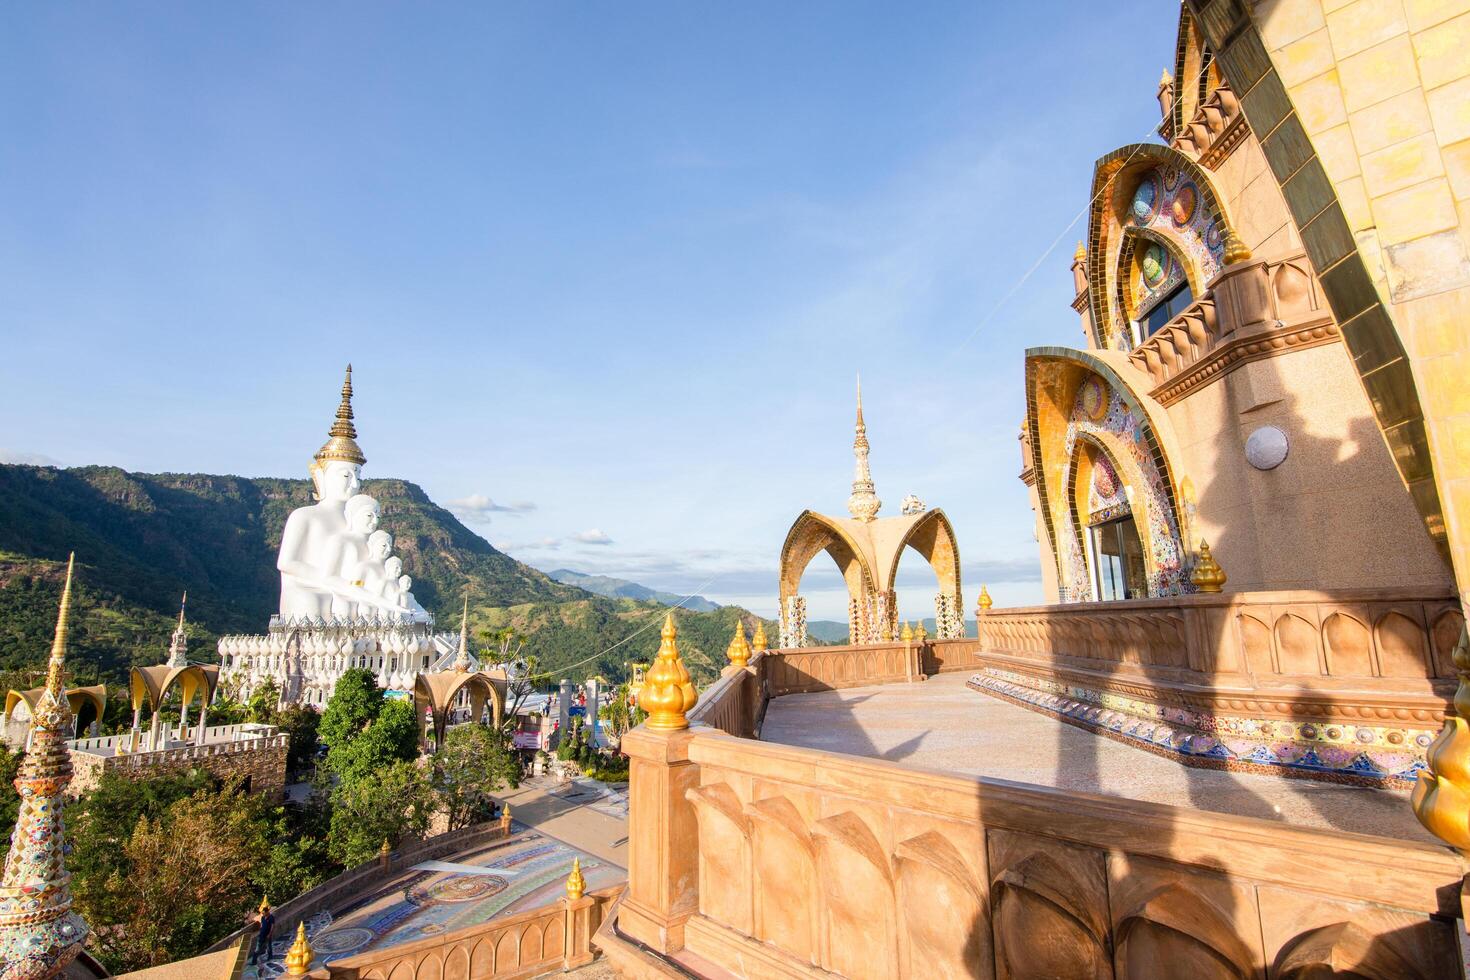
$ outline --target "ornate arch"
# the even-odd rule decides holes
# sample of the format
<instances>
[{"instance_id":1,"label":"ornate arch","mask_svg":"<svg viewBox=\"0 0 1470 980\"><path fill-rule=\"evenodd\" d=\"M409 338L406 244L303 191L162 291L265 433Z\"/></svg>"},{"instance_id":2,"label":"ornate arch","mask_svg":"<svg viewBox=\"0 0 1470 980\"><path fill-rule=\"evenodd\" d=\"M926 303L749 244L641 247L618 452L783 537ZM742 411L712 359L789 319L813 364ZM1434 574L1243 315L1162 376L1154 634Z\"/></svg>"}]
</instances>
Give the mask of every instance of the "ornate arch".
<instances>
[{"instance_id":1,"label":"ornate arch","mask_svg":"<svg viewBox=\"0 0 1470 980\"><path fill-rule=\"evenodd\" d=\"M74 719L79 717L80 708L85 704L91 704L96 712L97 720L101 719L105 710L106 688L103 684L87 687L67 689L65 693L69 707ZM45 687L23 691L11 689L7 693L2 719L8 723L17 707L24 702L28 710L33 715Z\"/></svg>"},{"instance_id":2,"label":"ornate arch","mask_svg":"<svg viewBox=\"0 0 1470 980\"><path fill-rule=\"evenodd\" d=\"M926 512L906 531L894 550L884 583L884 590L895 590L896 575L905 547L911 547L925 559L937 576L941 593L953 596L962 610L960 561L956 535L946 515L939 508Z\"/></svg>"},{"instance_id":3,"label":"ornate arch","mask_svg":"<svg viewBox=\"0 0 1470 980\"><path fill-rule=\"evenodd\" d=\"M470 696L472 718L478 720L486 704L491 704L493 724L498 727L503 719L505 708L505 689L508 679L481 672L451 670L427 674L420 673L415 678L413 696L415 713L420 722L426 709L431 712L435 749L442 746L454 700L461 691L466 691Z\"/></svg>"},{"instance_id":4,"label":"ornate arch","mask_svg":"<svg viewBox=\"0 0 1470 980\"><path fill-rule=\"evenodd\" d=\"M204 704L212 699L218 676L218 668L194 664L181 667L155 666L130 669L131 708L136 711L146 702L154 713L158 711L174 686L180 686L183 706L191 704L196 696L202 694Z\"/></svg>"},{"instance_id":5,"label":"ornate arch","mask_svg":"<svg viewBox=\"0 0 1470 980\"><path fill-rule=\"evenodd\" d=\"M797 594L800 582L808 565L818 553L825 551L831 555L847 583L850 594L864 594L874 591L878 578L864 557L862 549L842 527L825 516L805 509L789 530L781 551L780 570L780 597L784 605L786 599Z\"/></svg>"},{"instance_id":6,"label":"ornate arch","mask_svg":"<svg viewBox=\"0 0 1470 980\"><path fill-rule=\"evenodd\" d=\"M1071 499L1075 492L1074 474L1079 440L1090 443L1108 458L1119 478L1135 489L1131 504L1144 546L1151 595L1191 591L1187 574L1188 557L1180 514L1178 480L1169 459L1173 441L1165 416L1125 378L1126 367L1110 365L1102 354L1061 348L1036 348L1027 352L1026 377L1030 454L1042 520L1056 565L1064 602L1091 598L1091 586L1082 548L1080 523ZM1090 398L1082 398L1084 385L1091 385Z\"/></svg>"},{"instance_id":7,"label":"ornate arch","mask_svg":"<svg viewBox=\"0 0 1470 980\"><path fill-rule=\"evenodd\" d=\"M1178 150L1158 144L1134 144L1118 148L1099 159L1095 165L1090 206L1087 257L1087 277L1091 310L1096 335L1105 346L1122 350L1129 349L1117 313L1119 261L1128 227L1121 217L1132 204L1137 187L1125 178L1151 170L1176 171L1196 189L1198 199L1190 203L1190 223L1196 214L1209 221L1218 236L1219 266L1248 258L1250 253L1238 242L1233 226L1206 171ZM1208 263L1181 247L1192 286L1198 295L1215 276ZM1173 188L1158 187L1154 215L1163 204L1163 194ZM1134 224L1149 225L1149 220L1138 220Z\"/></svg>"}]
</instances>

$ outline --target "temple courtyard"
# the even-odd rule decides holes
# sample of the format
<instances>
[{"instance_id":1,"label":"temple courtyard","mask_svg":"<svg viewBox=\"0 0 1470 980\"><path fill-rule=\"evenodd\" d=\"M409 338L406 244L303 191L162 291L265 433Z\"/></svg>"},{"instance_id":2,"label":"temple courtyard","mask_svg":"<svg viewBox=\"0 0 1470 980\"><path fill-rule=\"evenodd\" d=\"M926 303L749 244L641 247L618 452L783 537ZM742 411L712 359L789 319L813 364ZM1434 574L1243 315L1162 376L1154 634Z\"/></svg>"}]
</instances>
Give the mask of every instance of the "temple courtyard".
<instances>
[{"instance_id":1,"label":"temple courtyard","mask_svg":"<svg viewBox=\"0 0 1470 980\"><path fill-rule=\"evenodd\" d=\"M1296 826L1434 843L1413 815L1405 793L1306 780L1192 767L1115 741L966 687L967 673L938 674L921 683L874 686L779 697L770 701L761 732L761 740L902 763L904 767L987 777L1285 822Z\"/></svg>"}]
</instances>

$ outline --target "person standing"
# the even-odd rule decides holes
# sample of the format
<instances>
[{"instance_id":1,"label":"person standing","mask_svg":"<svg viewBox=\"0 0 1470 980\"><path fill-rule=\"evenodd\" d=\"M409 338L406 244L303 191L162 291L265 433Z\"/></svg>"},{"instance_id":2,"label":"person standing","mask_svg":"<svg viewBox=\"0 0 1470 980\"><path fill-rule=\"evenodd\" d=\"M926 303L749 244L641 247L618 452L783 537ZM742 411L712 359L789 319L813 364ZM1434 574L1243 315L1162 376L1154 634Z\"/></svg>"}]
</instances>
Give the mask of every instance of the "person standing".
<instances>
[{"instance_id":1,"label":"person standing","mask_svg":"<svg viewBox=\"0 0 1470 980\"><path fill-rule=\"evenodd\" d=\"M258 930L249 963L253 966L257 964L261 957L269 959L272 936L275 920L271 907L263 902L256 918L258 922Z\"/></svg>"}]
</instances>

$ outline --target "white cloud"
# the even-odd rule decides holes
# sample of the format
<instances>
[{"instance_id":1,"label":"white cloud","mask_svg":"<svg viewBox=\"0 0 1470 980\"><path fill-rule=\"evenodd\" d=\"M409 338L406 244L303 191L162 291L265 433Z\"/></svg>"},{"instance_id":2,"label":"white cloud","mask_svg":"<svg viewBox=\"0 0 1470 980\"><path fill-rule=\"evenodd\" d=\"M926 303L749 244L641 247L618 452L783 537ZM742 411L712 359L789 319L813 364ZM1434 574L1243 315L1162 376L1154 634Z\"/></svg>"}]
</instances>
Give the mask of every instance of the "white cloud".
<instances>
[{"instance_id":1,"label":"white cloud","mask_svg":"<svg viewBox=\"0 0 1470 980\"><path fill-rule=\"evenodd\" d=\"M610 545L614 542L607 534L599 529L594 528L573 534L571 540L582 544L601 545Z\"/></svg>"},{"instance_id":2,"label":"white cloud","mask_svg":"<svg viewBox=\"0 0 1470 980\"><path fill-rule=\"evenodd\" d=\"M515 501L507 505L498 504L489 496L482 494L472 494L465 497L448 501L446 505L449 510L465 521L483 524L491 523L491 513L508 513L519 514L533 511L537 508L533 501Z\"/></svg>"},{"instance_id":3,"label":"white cloud","mask_svg":"<svg viewBox=\"0 0 1470 980\"><path fill-rule=\"evenodd\" d=\"M528 542L514 542L504 540L493 542L493 547L504 553L531 551L551 551L558 550L562 543L561 539L549 537L545 537Z\"/></svg>"},{"instance_id":4,"label":"white cloud","mask_svg":"<svg viewBox=\"0 0 1470 980\"><path fill-rule=\"evenodd\" d=\"M35 453L18 452L0 449L0 463L36 466L59 467L63 465L61 461L43 454Z\"/></svg>"}]
</instances>

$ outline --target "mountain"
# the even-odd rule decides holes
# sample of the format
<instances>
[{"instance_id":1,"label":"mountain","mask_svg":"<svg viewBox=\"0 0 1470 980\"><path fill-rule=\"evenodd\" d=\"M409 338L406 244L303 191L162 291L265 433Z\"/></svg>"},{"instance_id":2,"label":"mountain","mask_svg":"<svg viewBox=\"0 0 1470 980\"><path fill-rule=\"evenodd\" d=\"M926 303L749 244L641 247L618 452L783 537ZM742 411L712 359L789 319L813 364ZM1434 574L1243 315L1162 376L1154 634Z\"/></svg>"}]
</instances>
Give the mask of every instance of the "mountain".
<instances>
[{"instance_id":1,"label":"mountain","mask_svg":"<svg viewBox=\"0 0 1470 980\"><path fill-rule=\"evenodd\" d=\"M574 586L607 598L626 598L655 602L669 606L678 606L692 611L709 612L717 610L720 606L701 596L685 596L653 589L630 581L612 577L586 574L568 569L557 569L546 574L554 581Z\"/></svg>"},{"instance_id":2,"label":"mountain","mask_svg":"<svg viewBox=\"0 0 1470 980\"><path fill-rule=\"evenodd\" d=\"M78 681L122 683L128 667L161 662L182 596L187 589L191 659L213 661L219 634L263 632L278 602L279 578L274 565L282 528L289 511L310 502L310 481L193 474L140 474L109 467L56 468L0 464L0 672L3 685L35 682L45 664L67 553L76 551L78 566L69 662ZM606 597L560 583L496 550L409 481L365 480L362 488L382 505L382 521L414 582L415 595L446 629L457 624L462 595L469 594L472 634L509 627L531 635L525 651L553 676L623 678L629 661L652 660L667 607L654 601ZM681 651L697 681L707 682L718 674L737 617L751 630L757 618L736 606L710 612L678 612Z\"/></svg>"}]
</instances>

